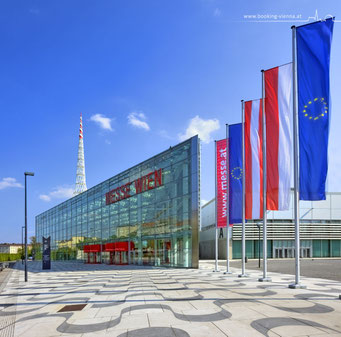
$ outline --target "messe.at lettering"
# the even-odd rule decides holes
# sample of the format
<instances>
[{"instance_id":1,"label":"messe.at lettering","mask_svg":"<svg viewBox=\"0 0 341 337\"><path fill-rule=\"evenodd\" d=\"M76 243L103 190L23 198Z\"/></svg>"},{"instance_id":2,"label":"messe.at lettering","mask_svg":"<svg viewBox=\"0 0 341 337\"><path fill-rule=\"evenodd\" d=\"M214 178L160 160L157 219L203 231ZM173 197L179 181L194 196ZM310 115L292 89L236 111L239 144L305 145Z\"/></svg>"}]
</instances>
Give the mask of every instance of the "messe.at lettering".
<instances>
[{"instance_id":1,"label":"messe.at lettering","mask_svg":"<svg viewBox=\"0 0 341 337\"><path fill-rule=\"evenodd\" d=\"M151 190L162 185L162 168L149 173L146 175L133 181L112 190L106 193L106 204L108 205L130 197L146 191ZM131 185L133 184L135 188L135 192L132 196L131 191Z\"/></svg>"},{"instance_id":2,"label":"messe.at lettering","mask_svg":"<svg viewBox=\"0 0 341 337\"><path fill-rule=\"evenodd\" d=\"M223 139L216 142L216 176L217 181L216 196L217 218L217 227L220 228L226 227L227 223L227 185L228 181L227 168L227 140Z\"/></svg>"}]
</instances>

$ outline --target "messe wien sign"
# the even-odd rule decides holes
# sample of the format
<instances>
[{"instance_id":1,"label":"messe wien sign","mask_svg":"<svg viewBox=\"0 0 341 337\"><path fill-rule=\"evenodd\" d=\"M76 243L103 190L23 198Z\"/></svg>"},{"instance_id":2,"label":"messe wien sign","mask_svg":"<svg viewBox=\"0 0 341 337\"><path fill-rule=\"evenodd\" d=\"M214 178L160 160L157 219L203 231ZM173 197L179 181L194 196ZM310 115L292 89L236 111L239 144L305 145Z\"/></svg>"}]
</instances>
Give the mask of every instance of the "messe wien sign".
<instances>
[{"instance_id":1,"label":"messe wien sign","mask_svg":"<svg viewBox=\"0 0 341 337\"><path fill-rule=\"evenodd\" d=\"M138 194L146 191L151 190L162 185L162 168L149 173L133 181L112 190L106 193L106 205L112 204ZM135 193L132 194L131 187L132 184L135 188Z\"/></svg>"}]
</instances>

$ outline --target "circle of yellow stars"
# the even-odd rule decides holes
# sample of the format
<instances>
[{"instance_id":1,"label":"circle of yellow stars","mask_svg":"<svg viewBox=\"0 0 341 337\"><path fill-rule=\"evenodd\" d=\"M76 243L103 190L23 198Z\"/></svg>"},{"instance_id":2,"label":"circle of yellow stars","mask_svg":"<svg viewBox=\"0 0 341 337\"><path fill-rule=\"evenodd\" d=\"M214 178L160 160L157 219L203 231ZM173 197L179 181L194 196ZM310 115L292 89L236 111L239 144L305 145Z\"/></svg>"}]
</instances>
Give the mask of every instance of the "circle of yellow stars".
<instances>
[{"instance_id":1,"label":"circle of yellow stars","mask_svg":"<svg viewBox=\"0 0 341 337\"><path fill-rule=\"evenodd\" d=\"M312 100L308 101L309 102L305 105L304 106L303 111L304 117L308 118L310 120L314 120L314 121L325 116L328 112L328 108L327 103L323 97L317 97ZM321 113L318 115L312 115L310 108L313 104L317 104L317 103L321 104Z\"/></svg>"},{"instance_id":2,"label":"circle of yellow stars","mask_svg":"<svg viewBox=\"0 0 341 337\"><path fill-rule=\"evenodd\" d=\"M233 178L238 180L242 178L242 173L243 171L241 167L236 167L232 169L231 174L231 175Z\"/></svg>"}]
</instances>

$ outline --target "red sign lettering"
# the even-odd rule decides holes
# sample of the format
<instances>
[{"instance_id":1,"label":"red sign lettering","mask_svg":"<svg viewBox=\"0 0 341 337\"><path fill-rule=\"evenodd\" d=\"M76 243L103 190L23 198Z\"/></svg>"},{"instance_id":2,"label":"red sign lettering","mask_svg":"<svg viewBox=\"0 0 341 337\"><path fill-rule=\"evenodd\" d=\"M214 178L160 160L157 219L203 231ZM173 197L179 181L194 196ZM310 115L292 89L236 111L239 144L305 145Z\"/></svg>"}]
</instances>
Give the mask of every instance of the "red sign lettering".
<instances>
[{"instance_id":1,"label":"red sign lettering","mask_svg":"<svg viewBox=\"0 0 341 337\"><path fill-rule=\"evenodd\" d=\"M131 184L134 184L136 193L135 195L142 193L148 190L151 190L162 185L162 168L149 173L146 175L133 181L112 190L106 193L106 205L118 202L118 201L126 199L132 196L130 193L131 191Z\"/></svg>"},{"instance_id":2,"label":"red sign lettering","mask_svg":"<svg viewBox=\"0 0 341 337\"><path fill-rule=\"evenodd\" d=\"M138 194L142 192L142 178L139 178L135 180L135 184L136 194Z\"/></svg>"}]
</instances>

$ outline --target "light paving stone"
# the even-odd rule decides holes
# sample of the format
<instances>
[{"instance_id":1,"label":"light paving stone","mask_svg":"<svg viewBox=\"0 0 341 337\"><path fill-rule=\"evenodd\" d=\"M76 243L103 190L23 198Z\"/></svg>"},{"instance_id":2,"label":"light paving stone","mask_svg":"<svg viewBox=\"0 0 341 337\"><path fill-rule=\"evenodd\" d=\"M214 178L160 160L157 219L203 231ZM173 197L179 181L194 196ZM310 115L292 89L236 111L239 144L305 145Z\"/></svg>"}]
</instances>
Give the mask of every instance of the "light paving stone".
<instances>
[{"instance_id":1,"label":"light paving stone","mask_svg":"<svg viewBox=\"0 0 341 337\"><path fill-rule=\"evenodd\" d=\"M302 335L305 334L309 336L312 336L323 333L321 330L310 326L287 326L285 327L277 327L272 329L273 332L277 333L281 336L286 335L284 336L293 337L297 337Z\"/></svg>"},{"instance_id":2,"label":"light paving stone","mask_svg":"<svg viewBox=\"0 0 341 337\"><path fill-rule=\"evenodd\" d=\"M48 322L52 324L47 332L51 337L64 335L113 336L154 336L159 333L169 336L199 336L203 335L256 336L260 335L275 336L279 335L300 337L310 334L314 336L330 334L341 335L341 301L336 298L337 291L330 292L330 288L341 288L337 283L326 280L304 279L307 289L288 289L287 285L291 282L292 276L271 273L273 282L264 284L258 283L259 271L250 272L250 277L243 279L236 277L241 272L235 269L235 274L223 277L221 273L212 273L212 268L203 262L199 270L187 270L155 268L137 268L133 266L91 266L74 263L55 263L53 272L41 272L37 266L36 273L29 273L29 284L11 282L6 289L7 296L0 297L0 303L10 299L10 294L17 293L17 307L9 307L0 311L12 315L16 314L16 337L30 331L33 325L43 326ZM89 303L82 311L56 314L58 310L66 304L73 303ZM297 327L294 320L302 322ZM318 297L310 296L315 293Z\"/></svg>"},{"instance_id":3,"label":"light paving stone","mask_svg":"<svg viewBox=\"0 0 341 337\"><path fill-rule=\"evenodd\" d=\"M292 317L293 313L287 311L281 310L266 304L262 304L264 305L253 306L252 309L265 316L269 318L272 317Z\"/></svg>"},{"instance_id":4,"label":"light paving stone","mask_svg":"<svg viewBox=\"0 0 341 337\"><path fill-rule=\"evenodd\" d=\"M97 311L96 317L117 317L121 315L123 316L130 315L130 311L131 303L123 303L117 306L114 306L99 308L98 313Z\"/></svg>"},{"instance_id":5,"label":"light paving stone","mask_svg":"<svg viewBox=\"0 0 341 337\"><path fill-rule=\"evenodd\" d=\"M175 317L173 313L169 312L164 312L162 313L149 313L148 316L150 326L153 327L168 326L185 323L190 323L187 321L181 320Z\"/></svg>"},{"instance_id":6,"label":"light paving stone","mask_svg":"<svg viewBox=\"0 0 341 337\"><path fill-rule=\"evenodd\" d=\"M82 310L73 312L72 319L74 320L87 319L91 319L97 317L97 315L100 310L100 308L93 308L89 307L89 308L86 307Z\"/></svg>"},{"instance_id":7,"label":"light paving stone","mask_svg":"<svg viewBox=\"0 0 341 337\"><path fill-rule=\"evenodd\" d=\"M201 337L213 336L218 337L224 337L228 336L227 334L222 331L216 326L212 323L190 323L186 325L172 325L173 328L177 328L185 330L190 336Z\"/></svg>"},{"instance_id":8,"label":"light paving stone","mask_svg":"<svg viewBox=\"0 0 341 337\"><path fill-rule=\"evenodd\" d=\"M239 337L244 337L248 336L257 337L264 337L264 335L271 337L277 337L281 336L261 326L258 326L259 331L252 327L251 326L252 320L238 320L236 321L227 319L227 320L216 322L213 323L228 336Z\"/></svg>"},{"instance_id":9,"label":"light paving stone","mask_svg":"<svg viewBox=\"0 0 341 337\"><path fill-rule=\"evenodd\" d=\"M148 315L145 313L139 313L141 314L137 314L125 316L122 317L120 322L117 326L110 328L107 329L108 332L114 331L117 329L122 329L120 330L135 328L145 328L150 326L149 324Z\"/></svg>"},{"instance_id":10,"label":"light paving stone","mask_svg":"<svg viewBox=\"0 0 341 337\"><path fill-rule=\"evenodd\" d=\"M253 308L248 308L244 306L234 306L236 307L227 308L227 309L231 314L230 320L234 321L237 320L245 320L245 318L252 320L253 320L265 318L267 317L261 313L257 311L252 309Z\"/></svg>"},{"instance_id":11,"label":"light paving stone","mask_svg":"<svg viewBox=\"0 0 341 337\"><path fill-rule=\"evenodd\" d=\"M73 325L84 326L85 328L95 324L101 323L105 324L109 322L109 319L107 318L101 317L83 318L79 318L72 316L73 317L69 319L68 322L69 323Z\"/></svg>"},{"instance_id":12,"label":"light paving stone","mask_svg":"<svg viewBox=\"0 0 341 337\"><path fill-rule=\"evenodd\" d=\"M183 313L190 322L201 322L214 321L223 320L227 318L225 314L220 311L222 310L211 310L207 309L209 310L195 310L183 311Z\"/></svg>"},{"instance_id":13,"label":"light paving stone","mask_svg":"<svg viewBox=\"0 0 341 337\"><path fill-rule=\"evenodd\" d=\"M218 306L217 308L217 304L215 304L213 300L208 301L206 300L204 301L189 301L189 302L195 309L200 310L212 310L219 311L221 310Z\"/></svg>"},{"instance_id":14,"label":"light paving stone","mask_svg":"<svg viewBox=\"0 0 341 337\"><path fill-rule=\"evenodd\" d=\"M140 314L141 312L146 313L163 313L163 309L161 305L162 304L157 304L153 303L153 307L148 307L148 305L140 307L139 305L132 305L130 308L130 315Z\"/></svg>"},{"instance_id":15,"label":"light paving stone","mask_svg":"<svg viewBox=\"0 0 341 337\"><path fill-rule=\"evenodd\" d=\"M188 301L163 301L160 303L164 311L170 310L168 309L171 308L176 312L180 312L183 310L191 310L196 308Z\"/></svg>"},{"instance_id":16,"label":"light paving stone","mask_svg":"<svg viewBox=\"0 0 341 337\"><path fill-rule=\"evenodd\" d=\"M128 330L126 329L114 329L116 330L96 332L86 333L82 334L81 337L114 337L118 336L122 337L126 337L127 335Z\"/></svg>"},{"instance_id":17,"label":"light paving stone","mask_svg":"<svg viewBox=\"0 0 341 337\"><path fill-rule=\"evenodd\" d=\"M16 322L14 328L14 335L15 337L18 336L22 335L22 334L31 328L32 324L32 322L28 321L24 322Z\"/></svg>"},{"instance_id":18,"label":"light paving stone","mask_svg":"<svg viewBox=\"0 0 341 337\"><path fill-rule=\"evenodd\" d=\"M47 322L49 323L30 324L29 328L24 330L23 332L19 334L19 330L15 330L15 336L21 337L25 336L26 337L48 337L55 336L56 334L56 325L51 322Z\"/></svg>"},{"instance_id":19,"label":"light paving stone","mask_svg":"<svg viewBox=\"0 0 341 337\"><path fill-rule=\"evenodd\" d=\"M314 335L314 337L340 337L341 335L341 333L337 333L337 334L334 333L330 334L326 332L327 333L322 334Z\"/></svg>"}]
</instances>

